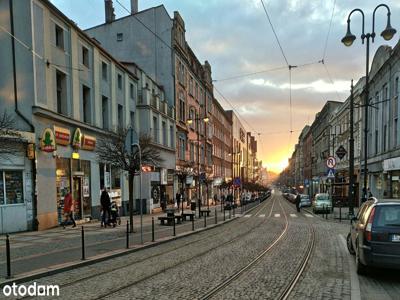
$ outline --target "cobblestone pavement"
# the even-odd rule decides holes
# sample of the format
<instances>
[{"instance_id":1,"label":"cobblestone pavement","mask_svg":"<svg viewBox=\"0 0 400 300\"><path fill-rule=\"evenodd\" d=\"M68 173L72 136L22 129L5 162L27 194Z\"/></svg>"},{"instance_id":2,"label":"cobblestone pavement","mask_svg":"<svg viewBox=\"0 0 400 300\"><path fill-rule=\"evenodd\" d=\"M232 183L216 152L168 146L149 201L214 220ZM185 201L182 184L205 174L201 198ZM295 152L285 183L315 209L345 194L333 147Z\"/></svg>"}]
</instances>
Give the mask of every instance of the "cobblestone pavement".
<instances>
[{"instance_id":1,"label":"cobblestone pavement","mask_svg":"<svg viewBox=\"0 0 400 300\"><path fill-rule=\"evenodd\" d=\"M343 238L349 230L348 225L323 220L304 211L297 213L290 204L279 195L274 195L252 211L224 225L151 248L92 265L72 270L36 280L37 284L57 284L61 286L60 299L201 299L206 293L241 269L272 244L283 231L285 227L285 213L289 224L286 233L265 256L227 286L214 295L212 299L277 299L284 290L297 271L306 252L311 236L310 225L315 229L315 243L311 257L297 283L290 294L288 299L350 299L354 287L351 262L354 258L349 255L343 244ZM358 277L361 289L361 299L399 299L400 278L394 279L397 274L379 270L370 275Z\"/></svg>"}]
</instances>

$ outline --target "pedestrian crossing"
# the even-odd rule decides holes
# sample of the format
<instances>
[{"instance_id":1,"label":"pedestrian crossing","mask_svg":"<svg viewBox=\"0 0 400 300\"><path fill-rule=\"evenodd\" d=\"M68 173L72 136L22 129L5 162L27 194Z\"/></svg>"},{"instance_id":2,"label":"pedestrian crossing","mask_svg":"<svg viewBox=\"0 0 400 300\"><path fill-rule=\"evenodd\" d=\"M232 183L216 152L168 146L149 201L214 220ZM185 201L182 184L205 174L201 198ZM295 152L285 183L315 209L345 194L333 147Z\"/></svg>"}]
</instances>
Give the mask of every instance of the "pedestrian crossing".
<instances>
[{"instance_id":1,"label":"pedestrian crossing","mask_svg":"<svg viewBox=\"0 0 400 300\"><path fill-rule=\"evenodd\" d=\"M314 217L313 215L308 213L304 213L303 215L308 218L312 218ZM297 218L298 216L299 215L293 213L288 215L292 218ZM280 218L281 216L281 214L280 213L277 213L275 214L274 215L275 218ZM261 214L257 216L260 218L265 218L266 216L265 214ZM247 214L243 216L246 218L249 218L253 215L251 214ZM235 215L240 217L242 215Z\"/></svg>"}]
</instances>

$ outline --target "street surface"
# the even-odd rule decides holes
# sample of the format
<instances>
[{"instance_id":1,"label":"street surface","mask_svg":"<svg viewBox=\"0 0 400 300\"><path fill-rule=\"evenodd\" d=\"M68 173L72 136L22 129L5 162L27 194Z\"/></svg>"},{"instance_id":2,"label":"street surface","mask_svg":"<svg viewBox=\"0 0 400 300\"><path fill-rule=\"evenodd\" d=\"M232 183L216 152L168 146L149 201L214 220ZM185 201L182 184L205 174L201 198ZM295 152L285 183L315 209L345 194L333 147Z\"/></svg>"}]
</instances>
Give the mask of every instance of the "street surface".
<instances>
[{"instance_id":1,"label":"street surface","mask_svg":"<svg viewBox=\"0 0 400 300\"><path fill-rule=\"evenodd\" d=\"M356 276L353 257L348 253L344 241L349 227L348 223L328 220L303 210L299 214L294 207L279 194L275 193L267 200L246 214L226 224L147 249L102 262L35 280L39 284L58 284L60 288L60 299L400 299L400 277L395 271L381 270L373 270L369 276Z\"/></svg>"}]
</instances>

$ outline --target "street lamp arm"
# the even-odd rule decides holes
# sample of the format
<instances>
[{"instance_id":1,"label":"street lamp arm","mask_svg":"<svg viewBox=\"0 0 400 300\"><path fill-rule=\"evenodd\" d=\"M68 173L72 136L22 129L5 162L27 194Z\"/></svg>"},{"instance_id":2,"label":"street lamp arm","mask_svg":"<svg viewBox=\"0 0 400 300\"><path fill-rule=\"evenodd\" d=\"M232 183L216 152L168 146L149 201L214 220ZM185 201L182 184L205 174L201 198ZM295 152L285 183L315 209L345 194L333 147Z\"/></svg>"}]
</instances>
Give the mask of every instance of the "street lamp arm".
<instances>
[{"instance_id":1,"label":"street lamp arm","mask_svg":"<svg viewBox=\"0 0 400 300\"><path fill-rule=\"evenodd\" d=\"M365 34L365 17L364 13L361 9L357 8L355 9L354 9L350 12L347 20L348 26L348 31L350 31L350 21L351 15L355 12L360 12L362 16L362 33L361 37L362 41L362 44L364 44Z\"/></svg>"},{"instance_id":2,"label":"street lamp arm","mask_svg":"<svg viewBox=\"0 0 400 300\"><path fill-rule=\"evenodd\" d=\"M390 8L385 4L380 4L375 8L373 12L372 29L371 38L372 36L372 42L374 42L374 39L376 35L375 32L375 14L378 8L383 7L385 7L387 10L387 24L386 29L381 33L382 37L386 40L390 40L395 33L397 31L391 27L390 19L391 13ZM386 36L387 34L387 38Z\"/></svg>"}]
</instances>

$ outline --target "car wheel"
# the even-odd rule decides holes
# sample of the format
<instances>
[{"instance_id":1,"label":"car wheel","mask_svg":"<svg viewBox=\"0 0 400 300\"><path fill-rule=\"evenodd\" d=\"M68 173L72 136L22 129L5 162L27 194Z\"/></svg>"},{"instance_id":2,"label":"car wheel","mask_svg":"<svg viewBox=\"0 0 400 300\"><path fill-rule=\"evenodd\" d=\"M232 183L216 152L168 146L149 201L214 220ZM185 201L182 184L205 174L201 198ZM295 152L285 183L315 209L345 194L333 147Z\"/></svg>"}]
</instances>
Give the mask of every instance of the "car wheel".
<instances>
[{"instance_id":1,"label":"car wheel","mask_svg":"<svg viewBox=\"0 0 400 300\"><path fill-rule=\"evenodd\" d=\"M353 247L351 239L351 234L350 232L347 236L347 246L348 250L351 255L355 255L354 247Z\"/></svg>"},{"instance_id":2,"label":"car wheel","mask_svg":"<svg viewBox=\"0 0 400 300\"><path fill-rule=\"evenodd\" d=\"M367 266L366 266L360 262L359 252L359 248L357 247L355 262L356 260L356 268L357 274L361 275L365 275L367 271Z\"/></svg>"}]
</instances>

